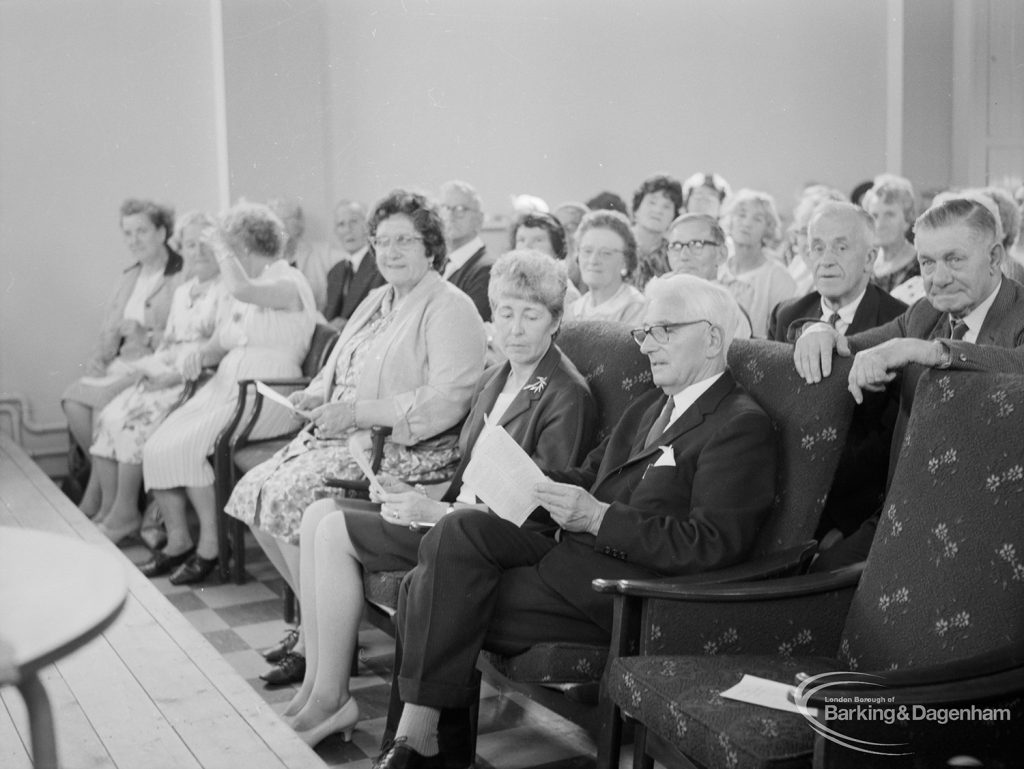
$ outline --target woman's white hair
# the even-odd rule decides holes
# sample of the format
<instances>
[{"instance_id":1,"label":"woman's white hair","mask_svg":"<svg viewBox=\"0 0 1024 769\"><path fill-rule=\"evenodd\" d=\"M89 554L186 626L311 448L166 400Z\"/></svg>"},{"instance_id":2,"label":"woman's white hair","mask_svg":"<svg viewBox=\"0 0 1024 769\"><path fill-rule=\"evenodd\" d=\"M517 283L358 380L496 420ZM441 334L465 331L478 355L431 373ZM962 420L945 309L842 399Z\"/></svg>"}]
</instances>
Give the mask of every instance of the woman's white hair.
<instances>
[{"instance_id":1,"label":"woman's white hair","mask_svg":"<svg viewBox=\"0 0 1024 769\"><path fill-rule=\"evenodd\" d=\"M730 346L741 318L741 311L734 297L723 286L689 274L669 274L652 279L646 286L645 294L649 300L663 299L685 309L681 320L706 320L720 329L723 341L723 354Z\"/></svg>"}]
</instances>

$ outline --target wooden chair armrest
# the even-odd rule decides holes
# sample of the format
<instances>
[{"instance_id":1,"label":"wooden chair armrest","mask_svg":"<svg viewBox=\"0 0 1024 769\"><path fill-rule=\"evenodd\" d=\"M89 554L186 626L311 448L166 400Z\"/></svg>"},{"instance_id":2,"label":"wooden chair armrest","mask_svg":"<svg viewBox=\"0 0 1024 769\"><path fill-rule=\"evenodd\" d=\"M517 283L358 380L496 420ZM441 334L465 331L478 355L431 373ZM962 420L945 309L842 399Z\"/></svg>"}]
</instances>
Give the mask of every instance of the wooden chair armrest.
<instances>
[{"instance_id":1,"label":"wooden chair armrest","mask_svg":"<svg viewBox=\"0 0 1024 769\"><path fill-rule=\"evenodd\" d=\"M1024 694L1024 650L1017 645L1002 648L968 658L945 663L869 673L874 683L845 682L841 688L831 686L811 694L807 704L812 707L821 707L842 697L864 697L867 692L896 698L889 704L919 704L931 706L944 703L976 702Z\"/></svg>"},{"instance_id":2,"label":"wooden chair armrest","mask_svg":"<svg viewBox=\"0 0 1024 769\"><path fill-rule=\"evenodd\" d=\"M862 563L838 571L757 581L727 582L697 582L668 579L640 580L616 580L594 579L591 586L598 592L643 598L695 602L769 601L822 593L855 586L863 569Z\"/></svg>"}]
</instances>

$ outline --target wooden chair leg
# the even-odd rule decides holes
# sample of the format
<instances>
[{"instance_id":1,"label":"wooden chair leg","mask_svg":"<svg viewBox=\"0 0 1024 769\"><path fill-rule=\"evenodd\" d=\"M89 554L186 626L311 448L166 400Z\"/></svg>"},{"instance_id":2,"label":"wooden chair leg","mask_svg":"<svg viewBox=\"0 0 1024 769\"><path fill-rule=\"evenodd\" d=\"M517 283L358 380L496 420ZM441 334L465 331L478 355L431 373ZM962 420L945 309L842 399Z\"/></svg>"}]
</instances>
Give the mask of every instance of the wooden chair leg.
<instances>
[{"instance_id":1,"label":"wooden chair leg","mask_svg":"<svg viewBox=\"0 0 1024 769\"><path fill-rule=\"evenodd\" d=\"M231 537L231 546L233 562L232 565L232 574L234 583L240 585L246 583L245 562L245 534L246 526L242 521L232 518L230 523Z\"/></svg>"},{"instance_id":2,"label":"wooden chair leg","mask_svg":"<svg viewBox=\"0 0 1024 769\"><path fill-rule=\"evenodd\" d=\"M232 520L221 508L217 515L218 543L218 570L220 578L222 582L227 582L230 577L231 543L229 537L229 521Z\"/></svg>"},{"instance_id":3,"label":"wooden chair leg","mask_svg":"<svg viewBox=\"0 0 1024 769\"><path fill-rule=\"evenodd\" d=\"M598 702L600 723L600 732L597 749L596 769L616 769L619 765L621 750L623 724L620 709L609 697L603 695Z\"/></svg>"},{"instance_id":4,"label":"wooden chair leg","mask_svg":"<svg viewBox=\"0 0 1024 769\"><path fill-rule=\"evenodd\" d=\"M289 624L296 624L297 606L296 598L294 592L286 582L284 586L283 603L283 613L285 622Z\"/></svg>"},{"instance_id":5,"label":"wooden chair leg","mask_svg":"<svg viewBox=\"0 0 1024 769\"><path fill-rule=\"evenodd\" d=\"M633 759L633 769L653 769L653 758L647 754L646 745L646 728L641 722L636 722L635 731Z\"/></svg>"}]
</instances>

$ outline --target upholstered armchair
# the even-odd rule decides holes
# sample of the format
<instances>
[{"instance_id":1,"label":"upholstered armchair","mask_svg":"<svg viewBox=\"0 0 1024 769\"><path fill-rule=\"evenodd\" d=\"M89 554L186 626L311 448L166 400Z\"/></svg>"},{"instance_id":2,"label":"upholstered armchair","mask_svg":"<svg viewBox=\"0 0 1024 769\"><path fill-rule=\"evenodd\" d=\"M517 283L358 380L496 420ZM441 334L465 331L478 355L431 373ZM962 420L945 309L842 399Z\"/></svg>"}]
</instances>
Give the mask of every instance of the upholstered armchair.
<instances>
[{"instance_id":1,"label":"upholstered armchair","mask_svg":"<svg viewBox=\"0 0 1024 769\"><path fill-rule=\"evenodd\" d=\"M652 756L667 766L743 767L798 767L815 766L1011 766L1019 763L1024 700L1024 376L932 371L922 376L898 463L863 573L857 569L753 583L672 586L642 581L596 584L600 589L638 601L642 625L638 655L615 658L607 670L608 694L637 725L635 766L650 766ZM720 695L748 673L792 685L798 673L810 676L841 670L846 683L819 690L806 703L820 712L815 729L804 715L733 701ZM879 716L846 718L858 697L880 709ZM943 723L939 714L961 707L976 716ZM1007 720L985 718L970 707L995 710Z\"/></svg>"}]
</instances>

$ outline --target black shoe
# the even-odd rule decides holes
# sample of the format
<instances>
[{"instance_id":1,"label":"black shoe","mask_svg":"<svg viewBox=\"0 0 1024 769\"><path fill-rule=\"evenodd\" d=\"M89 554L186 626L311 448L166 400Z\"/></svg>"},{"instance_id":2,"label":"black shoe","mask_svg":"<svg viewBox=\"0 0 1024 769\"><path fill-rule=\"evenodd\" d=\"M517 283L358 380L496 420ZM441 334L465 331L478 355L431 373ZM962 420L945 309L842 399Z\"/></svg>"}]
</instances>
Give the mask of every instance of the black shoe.
<instances>
[{"instance_id":1,"label":"black shoe","mask_svg":"<svg viewBox=\"0 0 1024 769\"><path fill-rule=\"evenodd\" d=\"M260 679L266 683L266 687L277 687L302 682L305 674L306 660L303 655L293 652L287 652L275 666L265 674L261 675Z\"/></svg>"},{"instance_id":2,"label":"black shoe","mask_svg":"<svg viewBox=\"0 0 1024 769\"><path fill-rule=\"evenodd\" d=\"M281 641L275 646L263 653L263 656L266 661L273 664L281 661L295 646L298 641L299 633L296 628L290 628L286 632Z\"/></svg>"},{"instance_id":3,"label":"black shoe","mask_svg":"<svg viewBox=\"0 0 1024 769\"><path fill-rule=\"evenodd\" d=\"M147 577L151 578L164 575L169 573L186 562L195 553L195 547L192 547L182 553L177 555L170 556L161 551L155 552L152 558L138 567L142 574Z\"/></svg>"},{"instance_id":4,"label":"black shoe","mask_svg":"<svg viewBox=\"0 0 1024 769\"><path fill-rule=\"evenodd\" d=\"M181 585L201 583L217 568L218 558L208 559L202 557L194 553L190 558L178 567L171 575L169 580L172 585Z\"/></svg>"},{"instance_id":5,"label":"black shoe","mask_svg":"<svg viewBox=\"0 0 1024 769\"><path fill-rule=\"evenodd\" d=\"M399 737L389 744L386 744L382 753L372 764L371 769L448 769L444 757L440 754L432 756L423 756L406 744L406 737Z\"/></svg>"}]
</instances>

